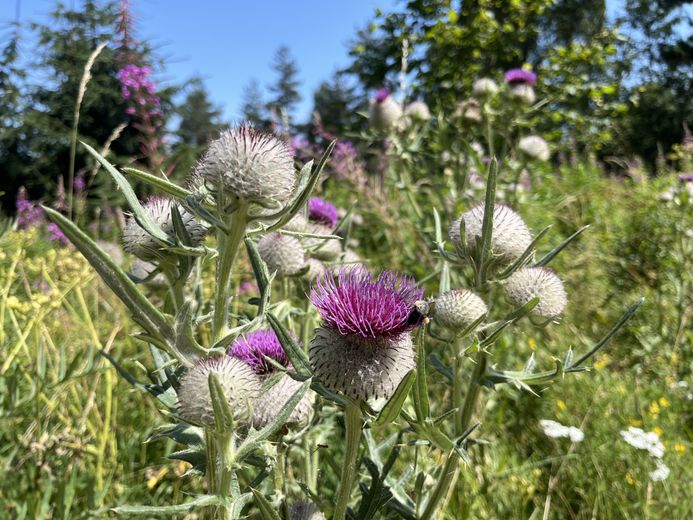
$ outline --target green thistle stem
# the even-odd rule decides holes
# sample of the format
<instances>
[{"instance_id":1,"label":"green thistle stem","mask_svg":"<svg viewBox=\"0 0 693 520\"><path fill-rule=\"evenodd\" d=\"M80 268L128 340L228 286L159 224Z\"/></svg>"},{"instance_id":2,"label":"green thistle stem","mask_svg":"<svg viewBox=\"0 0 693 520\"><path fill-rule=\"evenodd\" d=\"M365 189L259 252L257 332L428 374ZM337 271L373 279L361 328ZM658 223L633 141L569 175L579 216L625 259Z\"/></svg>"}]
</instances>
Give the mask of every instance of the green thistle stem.
<instances>
[{"instance_id":1,"label":"green thistle stem","mask_svg":"<svg viewBox=\"0 0 693 520\"><path fill-rule=\"evenodd\" d=\"M344 520L346 516L346 511L356 473L359 445L362 432L362 413L359 404L353 401L349 400L345 410L346 447L344 464L343 465L333 520Z\"/></svg>"}]
</instances>

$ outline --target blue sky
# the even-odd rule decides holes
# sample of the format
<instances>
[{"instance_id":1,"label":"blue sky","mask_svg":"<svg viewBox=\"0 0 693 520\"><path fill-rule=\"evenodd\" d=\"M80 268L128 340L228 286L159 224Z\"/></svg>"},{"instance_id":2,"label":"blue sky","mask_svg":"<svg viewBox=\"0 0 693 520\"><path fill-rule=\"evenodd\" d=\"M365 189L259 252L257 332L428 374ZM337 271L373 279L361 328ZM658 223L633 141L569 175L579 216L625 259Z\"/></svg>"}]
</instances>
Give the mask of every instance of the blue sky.
<instances>
[{"instance_id":1,"label":"blue sky","mask_svg":"<svg viewBox=\"0 0 693 520\"><path fill-rule=\"evenodd\" d=\"M312 93L322 80L327 79L335 70L348 64L347 47L350 40L373 16L377 7L387 11L396 5L396 0L197 0L131 0L138 37L149 41L166 60L166 71L157 79L177 83L196 75L202 77L214 102L223 108L226 119L232 121L238 119L244 85L254 76L264 88L275 79L270 67L276 49L283 44L287 44L298 63L303 99L297 113L299 122L308 118L312 104ZM20 0L20 22L44 21L54 4L54 0ZM17 0L0 0L0 24L14 20ZM24 39L22 50L25 54L31 52L31 42ZM81 0L63 0L66 5L81 5Z\"/></svg>"}]
</instances>

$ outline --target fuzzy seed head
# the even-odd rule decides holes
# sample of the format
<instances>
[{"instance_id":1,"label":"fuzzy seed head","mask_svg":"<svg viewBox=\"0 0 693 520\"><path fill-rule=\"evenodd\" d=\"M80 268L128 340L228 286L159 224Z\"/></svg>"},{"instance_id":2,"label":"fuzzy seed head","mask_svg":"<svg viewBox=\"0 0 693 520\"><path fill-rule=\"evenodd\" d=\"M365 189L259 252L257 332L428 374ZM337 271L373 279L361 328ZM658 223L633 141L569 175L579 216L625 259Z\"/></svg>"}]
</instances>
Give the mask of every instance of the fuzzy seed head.
<instances>
[{"instance_id":1,"label":"fuzzy seed head","mask_svg":"<svg viewBox=\"0 0 693 520\"><path fill-rule=\"evenodd\" d=\"M511 85L510 94L512 98L526 105L531 105L535 103L536 97L533 87L529 84L522 83L519 83Z\"/></svg>"},{"instance_id":2,"label":"fuzzy seed head","mask_svg":"<svg viewBox=\"0 0 693 520\"><path fill-rule=\"evenodd\" d=\"M310 347L310 358L312 367L316 376L328 388L353 398L365 401L372 399L389 398L407 373L415 366L413 346L410 334L404 333L393 339L367 339L358 334L344 335L334 328L322 327L317 329Z\"/></svg>"},{"instance_id":3,"label":"fuzzy seed head","mask_svg":"<svg viewBox=\"0 0 693 520\"><path fill-rule=\"evenodd\" d=\"M391 128L394 124L398 122L402 116L402 109L399 103L394 100L391 96L387 96L381 101L377 98L371 102L369 120L372 126L378 130L386 130Z\"/></svg>"},{"instance_id":4,"label":"fuzzy seed head","mask_svg":"<svg viewBox=\"0 0 693 520\"><path fill-rule=\"evenodd\" d=\"M486 314L488 310L487 306L479 296L472 292L467 290L451 290L440 295L433 300L430 313L433 321L442 327L457 332L462 331L482 316Z\"/></svg>"},{"instance_id":5,"label":"fuzzy seed head","mask_svg":"<svg viewBox=\"0 0 693 520\"><path fill-rule=\"evenodd\" d=\"M338 273L326 273L318 278L311 290L310 298L328 327L344 335L353 335L368 339L394 339L419 325L421 320L412 319L414 303L423 298L423 289L417 288L413 280L405 276L386 271L375 277L369 273L363 265L350 268L341 268Z\"/></svg>"},{"instance_id":6,"label":"fuzzy seed head","mask_svg":"<svg viewBox=\"0 0 693 520\"><path fill-rule=\"evenodd\" d=\"M509 300L516 305L520 306L525 304L535 297L540 299L538 305L532 310L532 314L548 319L556 318L562 313L567 303L567 296L562 282L552 269L541 267L527 267L516 270L505 282L505 289Z\"/></svg>"},{"instance_id":7,"label":"fuzzy seed head","mask_svg":"<svg viewBox=\"0 0 693 520\"><path fill-rule=\"evenodd\" d=\"M522 137L518 144L518 150L530 160L547 161L550 157L550 150L547 142L542 138L535 135Z\"/></svg>"},{"instance_id":8,"label":"fuzzy seed head","mask_svg":"<svg viewBox=\"0 0 693 520\"><path fill-rule=\"evenodd\" d=\"M305 252L299 240L292 236L284 235L278 232L273 232L263 236L259 241L257 245L260 256L266 263L270 273L276 271L278 276L290 276L299 272L305 264Z\"/></svg>"},{"instance_id":9,"label":"fuzzy seed head","mask_svg":"<svg viewBox=\"0 0 693 520\"><path fill-rule=\"evenodd\" d=\"M296 177L294 168L292 152L287 144L273 135L261 132L249 126L241 125L222 132L219 138L211 142L209 148L196 168L196 174L205 179L207 186L212 186L224 190L241 199L263 205L270 205L288 200L294 191Z\"/></svg>"},{"instance_id":10,"label":"fuzzy seed head","mask_svg":"<svg viewBox=\"0 0 693 520\"><path fill-rule=\"evenodd\" d=\"M413 121L423 122L427 121L431 118L431 114L429 108L425 102L418 100L411 103L405 108L404 115L409 117Z\"/></svg>"},{"instance_id":11,"label":"fuzzy seed head","mask_svg":"<svg viewBox=\"0 0 693 520\"><path fill-rule=\"evenodd\" d=\"M308 202L308 217L310 221L324 225L330 228L334 228L338 220L338 212L336 206L322 198L318 197L311 197Z\"/></svg>"},{"instance_id":12,"label":"fuzzy seed head","mask_svg":"<svg viewBox=\"0 0 693 520\"><path fill-rule=\"evenodd\" d=\"M175 203L184 226L191 240L192 246L197 246L202 243L207 232L207 228L195 220L194 216L182 207L170 199L159 197L152 197L143 204L143 208L158 225L167 236L172 243L175 238L175 232L171 210ZM146 232L131 215L126 221L123 234L123 250L133 254L138 258L147 261L159 260L165 253L165 247L157 240Z\"/></svg>"},{"instance_id":13,"label":"fuzzy seed head","mask_svg":"<svg viewBox=\"0 0 693 520\"><path fill-rule=\"evenodd\" d=\"M205 358L197 362L194 366L190 368L182 378L180 387L178 391L179 413L183 419L193 424L209 427L215 426L214 412L209 389L209 374L216 374L230 408L234 413L234 420L244 424L249 418L249 412L255 399L259 394L261 385L258 377L249 366L239 360L226 356Z\"/></svg>"},{"instance_id":14,"label":"fuzzy seed head","mask_svg":"<svg viewBox=\"0 0 693 520\"><path fill-rule=\"evenodd\" d=\"M287 368L289 367L289 360L274 330L258 330L237 338L227 350L227 355L242 361L252 368L255 373L261 376L265 376L274 372L275 368L266 360L266 357L270 358Z\"/></svg>"},{"instance_id":15,"label":"fuzzy seed head","mask_svg":"<svg viewBox=\"0 0 693 520\"><path fill-rule=\"evenodd\" d=\"M299 501L291 505L290 508L289 520L325 520L325 516L312 502L304 501Z\"/></svg>"},{"instance_id":16,"label":"fuzzy seed head","mask_svg":"<svg viewBox=\"0 0 693 520\"><path fill-rule=\"evenodd\" d=\"M498 256L500 260L510 263L520 257L531 243L532 239L528 228L520 216L505 205L498 204L494 206L491 247L493 254ZM467 246L470 251L474 250L477 236L481 238L484 213L484 205L479 205L466 212L450 226L449 233L450 240L459 247L463 246L460 235L460 224L463 219Z\"/></svg>"},{"instance_id":17,"label":"fuzzy seed head","mask_svg":"<svg viewBox=\"0 0 693 520\"><path fill-rule=\"evenodd\" d=\"M473 94L475 97L482 98L492 97L498 92L499 88L496 82L489 78L480 78L474 82L473 87Z\"/></svg>"},{"instance_id":18,"label":"fuzzy seed head","mask_svg":"<svg viewBox=\"0 0 693 520\"><path fill-rule=\"evenodd\" d=\"M256 400L252 420L253 427L257 430L260 430L275 420L282 408L286 403L300 387L302 383L293 379L289 375L283 374L280 379ZM298 425L307 422L312 410L313 398L312 392L307 391L292 412L286 422L289 425Z\"/></svg>"}]
</instances>

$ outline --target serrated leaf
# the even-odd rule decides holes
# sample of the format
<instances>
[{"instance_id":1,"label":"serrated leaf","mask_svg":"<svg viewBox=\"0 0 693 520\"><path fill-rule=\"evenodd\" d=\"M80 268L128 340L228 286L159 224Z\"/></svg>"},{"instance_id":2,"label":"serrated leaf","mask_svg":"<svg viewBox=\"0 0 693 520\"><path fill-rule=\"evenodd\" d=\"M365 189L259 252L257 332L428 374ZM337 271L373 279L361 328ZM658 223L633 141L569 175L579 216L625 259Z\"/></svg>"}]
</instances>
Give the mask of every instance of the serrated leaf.
<instances>
[{"instance_id":1,"label":"serrated leaf","mask_svg":"<svg viewBox=\"0 0 693 520\"><path fill-rule=\"evenodd\" d=\"M179 199L184 199L192 194L192 192L162 177L159 177L132 167L124 167L123 170L130 175L160 191Z\"/></svg>"},{"instance_id":2,"label":"serrated leaf","mask_svg":"<svg viewBox=\"0 0 693 520\"><path fill-rule=\"evenodd\" d=\"M416 377L416 373L413 369L404 377L391 397L382 409L377 419L373 424L373 426L382 426L390 423L396 420L413 385Z\"/></svg>"},{"instance_id":3,"label":"serrated leaf","mask_svg":"<svg viewBox=\"0 0 693 520\"><path fill-rule=\"evenodd\" d=\"M234 422L233 416L233 412L230 407L218 377L215 373L211 372L208 377L208 382L211 400L214 412L215 426L218 433L232 431Z\"/></svg>"},{"instance_id":4,"label":"serrated leaf","mask_svg":"<svg viewBox=\"0 0 693 520\"><path fill-rule=\"evenodd\" d=\"M93 148L84 142L80 142L87 150L105 169L113 178L126 199L126 200L132 211L133 216L139 225L149 234L163 243L168 245L172 245L167 235L149 213L144 209L131 186L122 174Z\"/></svg>"},{"instance_id":5,"label":"serrated leaf","mask_svg":"<svg viewBox=\"0 0 693 520\"><path fill-rule=\"evenodd\" d=\"M579 229L560 244L553 249L533 265L538 266L544 266L548 265L550 261L554 258L566 247L581 234L591 226L585 225Z\"/></svg>"},{"instance_id":6,"label":"serrated leaf","mask_svg":"<svg viewBox=\"0 0 693 520\"><path fill-rule=\"evenodd\" d=\"M291 335L283 326L272 312L267 313L267 320L277 336L281 345L294 368L297 373L303 375L313 375L308 358L304 350L298 344Z\"/></svg>"},{"instance_id":7,"label":"serrated leaf","mask_svg":"<svg viewBox=\"0 0 693 520\"><path fill-rule=\"evenodd\" d=\"M260 493L256 490L251 488L252 495L263 519L264 520L281 520L281 518L277 512L274 506Z\"/></svg>"},{"instance_id":8,"label":"serrated leaf","mask_svg":"<svg viewBox=\"0 0 693 520\"><path fill-rule=\"evenodd\" d=\"M183 504L168 506L149 506L127 505L117 507L110 510L116 514L139 515L162 515L167 514L192 512L199 508L221 505L223 501L221 497L210 495L203 495L189 502Z\"/></svg>"}]
</instances>

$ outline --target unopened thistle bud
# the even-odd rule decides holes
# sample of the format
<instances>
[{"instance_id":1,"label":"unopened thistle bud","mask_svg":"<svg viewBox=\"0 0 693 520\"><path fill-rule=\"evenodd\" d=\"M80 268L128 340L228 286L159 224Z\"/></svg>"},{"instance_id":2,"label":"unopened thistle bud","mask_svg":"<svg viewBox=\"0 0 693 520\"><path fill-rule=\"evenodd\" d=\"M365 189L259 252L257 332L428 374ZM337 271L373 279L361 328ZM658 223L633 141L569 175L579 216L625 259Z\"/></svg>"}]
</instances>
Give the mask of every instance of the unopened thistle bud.
<instances>
[{"instance_id":1,"label":"unopened thistle bud","mask_svg":"<svg viewBox=\"0 0 693 520\"><path fill-rule=\"evenodd\" d=\"M482 78L475 81L473 85L473 95L478 98L489 98L494 96L498 92L499 88L496 82L489 78Z\"/></svg>"},{"instance_id":2,"label":"unopened thistle bud","mask_svg":"<svg viewBox=\"0 0 693 520\"><path fill-rule=\"evenodd\" d=\"M178 391L179 413L183 419L193 424L208 427L213 427L215 423L213 406L209 388L209 374L214 374L218 379L229 407L233 412L235 421L246 423L249 418L249 412L255 399L259 394L261 385L258 377L250 367L241 361L227 356L204 358L191 367L182 378L180 387Z\"/></svg>"},{"instance_id":3,"label":"unopened thistle bud","mask_svg":"<svg viewBox=\"0 0 693 520\"><path fill-rule=\"evenodd\" d=\"M533 86L536 82L536 74L530 71L522 69L511 69L505 73L504 77L510 88L510 93L511 97L525 104L530 105L534 103L535 97Z\"/></svg>"},{"instance_id":4,"label":"unopened thistle bud","mask_svg":"<svg viewBox=\"0 0 693 520\"><path fill-rule=\"evenodd\" d=\"M567 302L567 296L562 282L553 270L543 267L528 267L519 269L505 281L505 290L510 301L516 305L520 306L525 304L534 298L539 296L539 302L531 312L536 315L549 319L559 316L563 311Z\"/></svg>"},{"instance_id":5,"label":"unopened thistle bud","mask_svg":"<svg viewBox=\"0 0 693 520\"><path fill-rule=\"evenodd\" d=\"M402 118L402 107L391 97L388 89L384 88L378 91L374 100L371 101L369 119L372 126L378 130L386 130L390 128Z\"/></svg>"},{"instance_id":6,"label":"unopened thistle bud","mask_svg":"<svg viewBox=\"0 0 693 520\"><path fill-rule=\"evenodd\" d=\"M325 520L325 516L312 502L304 501L299 501L291 505L290 508L289 520Z\"/></svg>"},{"instance_id":7,"label":"unopened thistle bud","mask_svg":"<svg viewBox=\"0 0 693 520\"><path fill-rule=\"evenodd\" d=\"M481 109L479 101L473 98L469 98L469 99L462 101L458 106L453 115L455 117L461 118L466 121L478 123L482 120Z\"/></svg>"},{"instance_id":8,"label":"unopened thistle bud","mask_svg":"<svg viewBox=\"0 0 693 520\"><path fill-rule=\"evenodd\" d=\"M532 241L529 230L520 216L505 205L497 204L494 207L491 246L491 252L502 261L509 263L521 257ZM460 225L463 220L464 225L467 249L470 253L475 250L477 237L481 238L484 214L484 205L479 205L466 212L450 226L449 235L451 241L459 247L463 247L460 234Z\"/></svg>"},{"instance_id":9,"label":"unopened thistle bud","mask_svg":"<svg viewBox=\"0 0 693 520\"><path fill-rule=\"evenodd\" d=\"M431 118L431 114L429 109L426 103L422 101L418 100L413 102L406 106L404 113L410 120L417 122L423 122L427 121Z\"/></svg>"},{"instance_id":10,"label":"unopened thistle bud","mask_svg":"<svg viewBox=\"0 0 693 520\"><path fill-rule=\"evenodd\" d=\"M546 141L542 138L536 135L532 135L521 138L518 144L518 148L525 157L530 160L547 161L550 157L550 150Z\"/></svg>"},{"instance_id":11,"label":"unopened thistle bud","mask_svg":"<svg viewBox=\"0 0 693 520\"><path fill-rule=\"evenodd\" d=\"M332 261L338 258L342 251L341 240L337 239L327 239L312 237L306 237L304 240L305 247L309 250L310 255L321 260ZM320 235L327 236L333 234L332 229L326 226L318 224L308 224L307 231L315 235Z\"/></svg>"},{"instance_id":12,"label":"unopened thistle bud","mask_svg":"<svg viewBox=\"0 0 693 520\"><path fill-rule=\"evenodd\" d=\"M457 332L461 331L486 314L488 310L486 305L481 298L471 291L465 290L451 290L440 295L430 302L430 309L429 313L435 323L446 329Z\"/></svg>"},{"instance_id":13,"label":"unopened thistle bud","mask_svg":"<svg viewBox=\"0 0 693 520\"><path fill-rule=\"evenodd\" d=\"M161 197L153 197L143 204L143 208L162 230L171 242L175 242L175 230L171 211L175 203L186 231L190 237L191 245L196 246L200 245L205 237L207 230L203 225L195 220L194 216L181 206L169 199ZM144 230L133 217L128 217L123 234L123 246L124 250L145 261L154 261L162 258L166 252L166 245L162 246L160 242Z\"/></svg>"},{"instance_id":14,"label":"unopened thistle bud","mask_svg":"<svg viewBox=\"0 0 693 520\"><path fill-rule=\"evenodd\" d=\"M534 89L531 85L525 84L517 84L511 85L510 92L510 97L526 105L531 105L535 103L536 97Z\"/></svg>"},{"instance_id":15,"label":"unopened thistle bud","mask_svg":"<svg viewBox=\"0 0 693 520\"><path fill-rule=\"evenodd\" d=\"M387 271L376 277L371 276L362 265L351 269L341 269L338 274L328 273L320 277L311 291L311 300L318 310L324 322L322 327L318 328L310 347L310 358L315 375L327 388L364 401L376 398L389 398L404 377L415 365L412 341L409 331L421 324L421 316L416 313L414 304L422 298L423 290L417 288L412 280Z\"/></svg>"},{"instance_id":16,"label":"unopened thistle bud","mask_svg":"<svg viewBox=\"0 0 693 520\"><path fill-rule=\"evenodd\" d=\"M294 190L296 178L291 150L283 141L270 134L263 133L248 126L239 126L222 132L219 138L211 142L209 148L196 168L196 174L204 178L207 186L224 191L247 202L253 202L266 206L276 205L290 198Z\"/></svg>"},{"instance_id":17,"label":"unopened thistle bud","mask_svg":"<svg viewBox=\"0 0 693 520\"><path fill-rule=\"evenodd\" d=\"M259 254L267 266L270 273L276 271L278 276L290 276L299 272L303 267L305 263L305 252L300 242L297 238L276 232L272 232L264 236L259 240L257 245Z\"/></svg>"}]
</instances>

